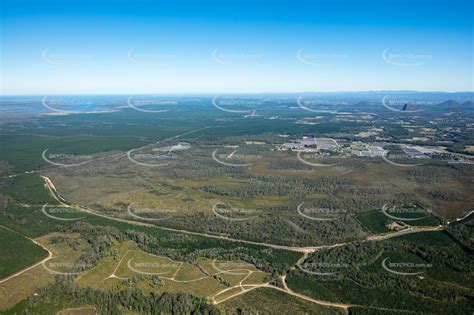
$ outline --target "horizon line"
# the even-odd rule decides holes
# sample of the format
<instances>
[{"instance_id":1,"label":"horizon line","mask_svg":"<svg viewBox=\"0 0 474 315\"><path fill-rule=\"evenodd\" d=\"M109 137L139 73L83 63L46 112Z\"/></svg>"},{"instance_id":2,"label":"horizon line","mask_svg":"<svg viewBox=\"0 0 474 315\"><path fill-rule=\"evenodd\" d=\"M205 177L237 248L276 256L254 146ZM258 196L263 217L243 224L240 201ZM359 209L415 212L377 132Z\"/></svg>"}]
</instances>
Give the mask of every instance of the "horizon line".
<instances>
[{"instance_id":1,"label":"horizon line","mask_svg":"<svg viewBox=\"0 0 474 315\"><path fill-rule=\"evenodd\" d=\"M273 92L264 92L266 91L258 92L141 92L129 93L113 92L89 93L85 92L79 93L72 93L68 92L62 93L31 93L9 94L0 94L0 97L30 96L65 96L69 95L74 96L86 96L90 95L103 96L119 96L142 95L201 95L205 96L210 95L247 95L270 94L278 95L291 94L302 94L321 93L332 94L355 93L380 93L384 92L393 93L397 92L424 93L444 93L448 94L465 93L474 93L474 89L470 91L466 90L453 91L441 90L404 90L406 89L398 90L388 90L384 89L382 90L352 90L330 91L295 91Z\"/></svg>"}]
</instances>

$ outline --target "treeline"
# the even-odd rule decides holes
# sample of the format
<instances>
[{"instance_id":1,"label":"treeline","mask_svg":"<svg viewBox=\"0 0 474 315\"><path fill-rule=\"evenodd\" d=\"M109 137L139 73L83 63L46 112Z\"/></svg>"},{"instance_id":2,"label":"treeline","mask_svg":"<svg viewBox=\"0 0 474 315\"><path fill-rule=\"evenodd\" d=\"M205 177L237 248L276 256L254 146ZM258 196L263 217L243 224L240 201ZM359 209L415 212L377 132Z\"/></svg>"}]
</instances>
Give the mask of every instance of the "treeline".
<instances>
[{"instance_id":1,"label":"treeline","mask_svg":"<svg viewBox=\"0 0 474 315\"><path fill-rule=\"evenodd\" d=\"M455 244L445 235L440 232L434 232L423 235L412 235L395 240L389 240L381 242L360 242L330 249L321 250L311 255L301 266L303 270L297 269L290 274L290 282L295 288L302 287L302 283L309 284L317 280L321 286L338 290L342 287L347 289L338 292L341 301L364 305L364 296L358 292L370 292L376 296L378 306L392 307L396 304L408 304L404 307L417 309L399 296L399 301L386 300L385 296L391 292L401 292L405 294L449 304L467 305L474 297L473 291L467 289L473 285L472 275L474 268L474 257ZM386 258L390 258L388 262L406 264L400 270L393 266L397 271L410 273L423 272L420 276L410 276L394 274L382 268L382 261ZM314 273L325 273L325 276L314 276ZM319 291L315 288L307 287L307 289ZM452 285L445 283L450 281Z\"/></svg>"},{"instance_id":2,"label":"treeline","mask_svg":"<svg viewBox=\"0 0 474 315\"><path fill-rule=\"evenodd\" d=\"M316 193L339 192L345 192L354 189L353 184L350 180L336 177L323 177L316 179L297 178L280 176L247 176L240 174L241 175L233 177L237 180L243 179L248 181L241 185L208 185L197 188L206 192L218 195L232 197L243 198L267 196L278 196L301 197Z\"/></svg>"},{"instance_id":3,"label":"treeline","mask_svg":"<svg viewBox=\"0 0 474 315\"><path fill-rule=\"evenodd\" d=\"M172 219L160 222L161 226L226 236L238 239L284 245L299 246L311 246L353 240L363 238L365 234L358 223L351 215L342 213L337 215L336 219L331 221L319 221L306 218L298 214L297 209L298 203L291 203L287 205L275 206L263 209L259 209L254 213L247 214L251 219L243 221L234 221L221 218L213 214L200 212L173 217ZM318 213L313 215L317 217Z\"/></svg>"},{"instance_id":4,"label":"treeline","mask_svg":"<svg viewBox=\"0 0 474 315\"><path fill-rule=\"evenodd\" d=\"M46 310L50 313L69 307L80 307L86 305L93 305L99 314L114 315L122 314L123 310L137 311L141 314L172 314L215 315L219 314L218 309L211 305L203 298L196 297L192 295L183 293L171 293L157 294L151 293L147 295L135 288L123 290L118 292L106 292L97 290L90 288L82 288L74 285L71 279L67 279L62 277L57 277L56 282L45 287L39 289L25 301L16 305L4 314L40 314Z\"/></svg>"},{"instance_id":5,"label":"treeline","mask_svg":"<svg viewBox=\"0 0 474 315\"><path fill-rule=\"evenodd\" d=\"M472 214L467 218L460 222L456 222L449 225L446 231L449 235L453 237L458 242L470 250L471 253L474 252L474 215Z\"/></svg>"},{"instance_id":6,"label":"treeline","mask_svg":"<svg viewBox=\"0 0 474 315\"><path fill-rule=\"evenodd\" d=\"M133 229L121 231L115 227L94 225L84 222L76 222L73 226L63 229L64 232L80 233L83 238L89 243L90 249L80 256L78 262L79 268L86 268L85 266L95 265L101 259L114 253L109 250L114 241L119 241L132 240L144 251L152 254L165 256L175 260L184 261L192 263L198 259L204 257L211 259L243 261L253 264L259 269L270 273L276 276L284 273L291 264L298 259L297 253L288 252L284 257L278 252L282 250L268 248L261 250L257 250L253 248L255 246L241 246L237 243L225 241L226 246L220 247L213 246L213 239L203 238L197 244L195 236L183 234L170 234L167 236L159 237L140 231Z\"/></svg>"}]
</instances>

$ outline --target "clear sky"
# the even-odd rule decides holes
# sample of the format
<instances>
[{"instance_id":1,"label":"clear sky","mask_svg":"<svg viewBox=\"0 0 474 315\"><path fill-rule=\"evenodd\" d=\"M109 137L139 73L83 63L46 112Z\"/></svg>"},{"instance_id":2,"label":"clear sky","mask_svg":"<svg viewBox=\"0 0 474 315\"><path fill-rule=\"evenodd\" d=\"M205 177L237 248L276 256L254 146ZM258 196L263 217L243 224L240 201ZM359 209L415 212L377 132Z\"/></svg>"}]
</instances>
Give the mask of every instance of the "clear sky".
<instances>
[{"instance_id":1,"label":"clear sky","mask_svg":"<svg viewBox=\"0 0 474 315\"><path fill-rule=\"evenodd\" d=\"M130 0L126 1L40 0L1 0L1 94L7 94L158 93L227 93L384 90L473 91L473 5L467 0L395 0L260 1L256 0L184 1L152 1Z\"/></svg>"}]
</instances>

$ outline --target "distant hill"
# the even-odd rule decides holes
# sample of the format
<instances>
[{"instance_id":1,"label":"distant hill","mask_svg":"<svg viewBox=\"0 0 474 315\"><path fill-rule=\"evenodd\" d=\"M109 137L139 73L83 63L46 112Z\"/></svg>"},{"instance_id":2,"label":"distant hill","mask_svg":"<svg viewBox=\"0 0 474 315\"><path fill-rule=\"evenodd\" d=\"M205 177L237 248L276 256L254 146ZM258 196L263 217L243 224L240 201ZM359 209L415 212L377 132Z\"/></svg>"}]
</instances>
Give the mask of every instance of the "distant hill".
<instances>
[{"instance_id":1,"label":"distant hill","mask_svg":"<svg viewBox=\"0 0 474 315\"><path fill-rule=\"evenodd\" d=\"M438 105L438 106L447 107L459 107L461 104L453 100L448 100L443 102L439 104Z\"/></svg>"}]
</instances>

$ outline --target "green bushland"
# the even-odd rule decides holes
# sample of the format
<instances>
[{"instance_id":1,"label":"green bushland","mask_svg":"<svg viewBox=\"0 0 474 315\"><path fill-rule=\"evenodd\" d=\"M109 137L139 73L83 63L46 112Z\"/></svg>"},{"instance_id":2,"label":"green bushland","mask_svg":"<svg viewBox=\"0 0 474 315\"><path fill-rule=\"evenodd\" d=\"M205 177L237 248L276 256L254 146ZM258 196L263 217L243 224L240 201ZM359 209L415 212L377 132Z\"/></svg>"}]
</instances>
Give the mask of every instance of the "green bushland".
<instances>
[{"instance_id":1,"label":"green bushland","mask_svg":"<svg viewBox=\"0 0 474 315\"><path fill-rule=\"evenodd\" d=\"M400 315L407 314L407 312L402 310L398 311L394 310L389 310L377 308L364 307L354 306L349 309L349 314L352 315Z\"/></svg>"},{"instance_id":2,"label":"green bushland","mask_svg":"<svg viewBox=\"0 0 474 315\"><path fill-rule=\"evenodd\" d=\"M463 314L467 310L473 310L472 304L474 283L473 270L474 256L455 242L445 232L422 232L382 241L361 242L326 250L319 251L311 255L301 266L306 270L313 272L334 273L330 275L312 275L297 269L291 272L287 279L288 286L296 291L319 299L358 305L366 305L370 300L370 307L441 314L448 312L452 314ZM390 269L400 272L411 273L421 272L420 274L406 275L394 274L384 269L382 265L385 260L385 266L398 265Z\"/></svg>"},{"instance_id":3,"label":"green bushland","mask_svg":"<svg viewBox=\"0 0 474 315\"><path fill-rule=\"evenodd\" d=\"M471 214L468 218L460 222L455 222L449 225L446 231L452 238L462 246L464 246L469 252L474 252L474 215Z\"/></svg>"},{"instance_id":4,"label":"green bushland","mask_svg":"<svg viewBox=\"0 0 474 315\"><path fill-rule=\"evenodd\" d=\"M35 174L20 175L28 179L28 183L32 182L29 191L21 190L21 186L25 181L12 178L7 180L9 190L4 192L15 198L0 214L4 225L27 236L36 237L57 231L79 231L84 234L89 230L101 230L107 239L130 239L136 241L143 250L152 253L169 257L173 259L184 261L192 261L202 256L224 260L242 260L252 263L270 273L281 274L298 260L301 256L299 253L256 245L229 241L221 239L192 235L164 230L157 227L149 227L105 218L81 212L54 214L63 217L85 217L77 221L62 221L47 217L41 210L41 204L47 202L53 202L40 177ZM21 207L19 200L25 201L28 194L39 196L29 200L39 206Z\"/></svg>"},{"instance_id":5,"label":"green bushland","mask_svg":"<svg viewBox=\"0 0 474 315\"><path fill-rule=\"evenodd\" d=\"M41 205L45 203L56 204L56 200L52 197L47 189L44 189L44 182L42 178L36 174L22 174L17 176L0 180L0 194L4 194L10 196L17 203L24 203L34 205Z\"/></svg>"},{"instance_id":6,"label":"green bushland","mask_svg":"<svg viewBox=\"0 0 474 315\"><path fill-rule=\"evenodd\" d=\"M385 233L391 231L385 226L392 220L386 216L379 210L374 210L372 211L364 212L356 214L355 216L360 223L369 231L374 234Z\"/></svg>"},{"instance_id":7,"label":"green bushland","mask_svg":"<svg viewBox=\"0 0 474 315\"><path fill-rule=\"evenodd\" d=\"M30 240L15 232L6 229L0 226L0 280L10 275L32 265L37 262L40 261L48 256L48 252L41 247L35 244Z\"/></svg>"},{"instance_id":8,"label":"green bushland","mask_svg":"<svg viewBox=\"0 0 474 315\"><path fill-rule=\"evenodd\" d=\"M58 203L51 195L48 189L46 188L43 179L38 175L33 173L31 174L23 174L9 178L5 178L1 181L0 194L6 202L0 205L0 210L1 224L11 229L29 237L34 238L45 235L51 232L59 231L64 227L73 224L73 222L57 220L47 217L42 211L42 206L47 203L48 205L59 209ZM87 216L87 214L82 213L71 213L69 210L62 213L53 215L60 217L68 218ZM49 206L46 211L51 211Z\"/></svg>"},{"instance_id":9,"label":"green bushland","mask_svg":"<svg viewBox=\"0 0 474 315\"><path fill-rule=\"evenodd\" d=\"M260 288L234 298L223 303L218 306L223 314L250 314L254 315L261 314L322 314L326 315L333 314L345 314L341 309L334 308L323 306L291 296L283 292L268 288Z\"/></svg>"},{"instance_id":10,"label":"green bushland","mask_svg":"<svg viewBox=\"0 0 474 315\"><path fill-rule=\"evenodd\" d=\"M407 213L399 212L392 212L387 209L387 214L402 218L401 220L393 219L383 214L381 210L371 210L373 211L362 212L355 215L356 219L368 230L373 234L377 234L389 232L391 230L386 226L390 223L394 221L413 226L436 226L440 224L440 220L428 212L422 213L421 212L415 213L405 212ZM418 219L416 220L403 220L403 218L412 219Z\"/></svg>"},{"instance_id":11,"label":"green bushland","mask_svg":"<svg viewBox=\"0 0 474 315\"><path fill-rule=\"evenodd\" d=\"M52 314L63 309L73 307L80 307L84 305L94 305L99 314L122 314L121 309L136 311L142 314L219 314L219 311L213 306L209 305L205 299L196 297L188 294L176 293L177 294L167 293L159 295L153 294L147 295L136 289L129 289L117 292L105 292L88 288L81 288L75 285L68 279L60 279L59 277L55 283L36 290L35 295L29 297L3 313L6 314Z\"/></svg>"},{"instance_id":12,"label":"green bushland","mask_svg":"<svg viewBox=\"0 0 474 315\"><path fill-rule=\"evenodd\" d=\"M227 136L234 136L267 133L281 133L304 134L319 132L338 132L351 127L355 128L360 125L356 123L323 122L317 126L309 125L295 124L291 121L281 120L258 119L258 124L253 120L231 119L225 122L219 122L215 119L228 119L242 116L222 112L211 106L209 101L204 104L191 104L184 107L180 104L180 114L176 116L176 111L165 112L158 115L151 115L130 109L104 114L83 114L52 116L43 116L33 119L27 119L16 122L2 122L1 126L3 132L0 136L0 141L2 148L0 152L0 160L6 161L15 167L15 172L37 169L48 164L41 157L41 153L48 148L50 153L57 153L83 155L115 150L127 150L160 140L166 139L185 132L213 125L216 129L204 130L193 136L202 135L202 139L215 140ZM269 107L272 112L276 112L274 108ZM303 112L296 116L305 116Z\"/></svg>"},{"instance_id":13,"label":"green bushland","mask_svg":"<svg viewBox=\"0 0 474 315\"><path fill-rule=\"evenodd\" d=\"M300 253L279 249L268 248L264 246L228 241L220 239L174 232L164 230L154 227L141 226L94 216L91 216L86 219L69 227L69 231L83 234L90 230L96 229L104 231L108 228L115 233L120 233L120 237L133 240L138 244L140 248L147 252L168 257L175 260L192 262L201 257L206 257L211 259L228 260L242 260L254 264L258 268L275 275L284 273L288 269L297 262L301 255Z\"/></svg>"}]
</instances>

